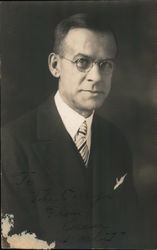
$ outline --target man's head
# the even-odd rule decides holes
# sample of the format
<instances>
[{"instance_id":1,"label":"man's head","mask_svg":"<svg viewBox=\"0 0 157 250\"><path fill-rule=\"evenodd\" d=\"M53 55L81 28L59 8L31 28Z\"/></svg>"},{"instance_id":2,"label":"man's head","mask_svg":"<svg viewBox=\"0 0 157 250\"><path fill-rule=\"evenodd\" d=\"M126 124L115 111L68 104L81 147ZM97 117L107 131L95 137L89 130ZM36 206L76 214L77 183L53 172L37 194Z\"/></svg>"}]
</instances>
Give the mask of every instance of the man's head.
<instances>
[{"instance_id":1,"label":"man's head","mask_svg":"<svg viewBox=\"0 0 157 250\"><path fill-rule=\"evenodd\" d=\"M58 77L59 79L59 91L64 101L73 109L82 115L86 117L90 115L92 111L100 107L110 91L112 74L113 73L114 63L117 51L117 44L115 35L108 26L104 27L101 22L100 24L90 16L83 14L77 14L59 23L56 29L55 34L54 53L51 53L49 57L49 68L53 76Z\"/></svg>"}]
</instances>

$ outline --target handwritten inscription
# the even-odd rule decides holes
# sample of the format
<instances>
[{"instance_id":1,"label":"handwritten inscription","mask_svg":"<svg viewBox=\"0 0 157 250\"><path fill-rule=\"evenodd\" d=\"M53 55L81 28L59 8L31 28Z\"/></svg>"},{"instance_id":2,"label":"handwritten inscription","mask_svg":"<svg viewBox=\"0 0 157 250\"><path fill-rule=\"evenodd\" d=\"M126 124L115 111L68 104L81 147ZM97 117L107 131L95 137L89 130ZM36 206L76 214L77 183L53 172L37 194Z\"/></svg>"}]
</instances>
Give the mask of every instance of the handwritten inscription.
<instances>
[{"instance_id":1,"label":"handwritten inscription","mask_svg":"<svg viewBox=\"0 0 157 250\"><path fill-rule=\"evenodd\" d=\"M93 241L98 242L111 241L117 237L125 236L126 232L118 231L113 228L106 225L102 223L93 224L92 218L89 224L86 220L82 222L82 218L86 218L89 212L88 209L94 210L95 209L103 204L110 203L114 196L114 190L111 190L110 193L99 191L93 194L93 193L84 192L79 187L68 186L64 188L57 183L55 183L51 186L45 186L46 184L41 184L42 188L33 189L32 180L38 174L34 171L28 172L22 172L18 173L20 174L16 176L16 184L18 188L21 188L21 185L25 186L26 188L32 186L30 196L30 200L31 204L39 205L40 207L44 208L44 212L43 216L45 216L49 219L52 219L53 224L53 218L58 220L60 224L61 235L60 242L67 243L72 241L76 239L80 241ZM122 183L126 175L122 179L118 181L117 179L116 188ZM81 204L88 204L86 208L86 205L81 208L79 201ZM55 185L55 189L54 190L53 185Z\"/></svg>"},{"instance_id":2,"label":"handwritten inscription","mask_svg":"<svg viewBox=\"0 0 157 250\"><path fill-rule=\"evenodd\" d=\"M126 232L124 231L116 231L112 228L101 223L102 224L95 224L91 225L83 224L74 224L72 220L71 222L67 223L64 224L62 229L66 231L69 231L70 233L75 232L76 235L80 235L80 231L84 231L83 232L79 238L79 240L85 240L97 242L111 241L115 238L119 236L119 237L123 236L122 237L126 235ZM65 241L67 242L71 240L72 239L69 234L69 236L65 238L67 239Z\"/></svg>"},{"instance_id":3,"label":"handwritten inscription","mask_svg":"<svg viewBox=\"0 0 157 250\"><path fill-rule=\"evenodd\" d=\"M78 189L73 188L69 188L65 189L59 194L58 195L56 190L55 196L52 196L53 191L52 188L47 188L45 189L39 190L35 195L34 200L33 198L32 202L42 202L59 201L59 200L66 201L71 201L79 199L82 200L91 200L93 204L95 204L104 199L112 199L112 194L107 194L104 192L99 193L94 195L91 195L87 193L82 192Z\"/></svg>"}]
</instances>

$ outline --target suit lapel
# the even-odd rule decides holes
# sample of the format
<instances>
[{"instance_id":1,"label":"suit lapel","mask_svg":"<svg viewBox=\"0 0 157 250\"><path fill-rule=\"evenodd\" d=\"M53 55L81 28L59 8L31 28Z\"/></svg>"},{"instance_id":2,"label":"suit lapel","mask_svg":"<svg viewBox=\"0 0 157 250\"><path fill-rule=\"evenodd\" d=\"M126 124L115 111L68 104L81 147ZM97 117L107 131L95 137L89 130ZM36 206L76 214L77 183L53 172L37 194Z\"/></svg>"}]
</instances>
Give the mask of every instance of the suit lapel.
<instances>
[{"instance_id":1,"label":"suit lapel","mask_svg":"<svg viewBox=\"0 0 157 250\"><path fill-rule=\"evenodd\" d=\"M72 159L75 154L75 156L80 165L84 164L82 159L72 139L66 130L59 114L56 107L53 96L52 96L48 99L49 100L42 105L41 105L37 111L36 123L37 139L35 143L33 143L33 150L35 150L37 155L39 159L43 164L43 160L46 166L51 165L55 163L56 161L59 165L59 159L63 165L63 161L62 156L65 155L65 152L69 152L69 155Z\"/></svg>"},{"instance_id":2,"label":"suit lapel","mask_svg":"<svg viewBox=\"0 0 157 250\"><path fill-rule=\"evenodd\" d=\"M107 125L105 129L104 124L103 125L103 129L100 125L100 118L99 118L96 113L93 118L93 121L91 131L91 149L89 163L92 162L93 162L95 166L99 166L102 162L101 156L103 156L105 155L100 152L107 152L108 133L108 130ZM102 134L106 133L105 137L106 139L106 141L102 141Z\"/></svg>"},{"instance_id":3,"label":"suit lapel","mask_svg":"<svg viewBox=\"0 0 157 250\"><path fill-rule=\"evenodd\" d=\"M63 161L62 156L68 153L70 158L76 158L75 165L80 166L84 168L84 163L81 156L78 151L75 144L65 128L61 118L57 110L54 99L52 95L44 104L39 107L37 111L36 122L36 131L37 131L35 144L34 142L32 146L35 153L40 162L47 166L54 164L55 160L59 164L58 160L63 165ZM101 151L107 152L107 147L105 148L106 143L101 144L101 135L100 131L103 129L100 126L99 116L98 118L97 115L94 115L92 126L91 141L91 147L88 165L89 168L93 167L90 165L97 167L102 164L102 159L99 157L102 156ZM108 132L106 128L106 141L108 141Z\"/></svg>"},{"instance_id":4,"label":"suit lapel","mask_svg":"<svg viewBox=\"0 0 157 250\"><path fill-rule=\"evenodd\" d=\"M64 126L56 108L55 102L53 97L50 97L47 102L40 106L37 112L37 138L40 142L49 141L53 141L57 139L61 139L63 136L66 137L67 137L65 131ZM56 131L58 132L60 133L56 133Z\"/></svg>"}]
</instances>

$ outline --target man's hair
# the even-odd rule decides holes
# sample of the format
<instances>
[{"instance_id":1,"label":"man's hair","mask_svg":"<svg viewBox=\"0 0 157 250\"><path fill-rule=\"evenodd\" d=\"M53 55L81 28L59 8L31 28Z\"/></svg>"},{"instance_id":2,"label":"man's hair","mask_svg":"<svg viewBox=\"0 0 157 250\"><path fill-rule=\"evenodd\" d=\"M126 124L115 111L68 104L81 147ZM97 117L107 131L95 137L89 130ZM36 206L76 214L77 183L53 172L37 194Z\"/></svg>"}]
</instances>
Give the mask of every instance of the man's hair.
<instances>
[{"instance_id":1,"label":"man's hair","mask_svg":"<svg viewBox=\"0 0 157 250\"><path fill-rule=\"evenodd\" d=\"M110 33L112 34L114 38L118 49L117 37L112 29L105 20L100 17L101 16L96 16L90 15L86 13L79 13L81 14L76 14L69 17L61 21L56 27L54 34L54 48L53 48L55 53L60 54L58 53L63 53L63 45L64 39L70 30L76 28L86 28L93 31L105 33Z\"/></svg>"}]
</instances>

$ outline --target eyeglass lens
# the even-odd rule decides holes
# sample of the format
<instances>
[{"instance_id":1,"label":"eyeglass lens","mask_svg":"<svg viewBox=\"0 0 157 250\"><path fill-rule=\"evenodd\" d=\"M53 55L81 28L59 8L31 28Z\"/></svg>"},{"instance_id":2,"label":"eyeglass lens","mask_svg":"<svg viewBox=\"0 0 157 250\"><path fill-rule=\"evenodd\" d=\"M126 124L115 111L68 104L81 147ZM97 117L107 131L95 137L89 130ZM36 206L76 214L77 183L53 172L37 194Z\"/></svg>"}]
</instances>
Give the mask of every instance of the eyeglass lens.
<instances>
[{"instance_id":1,"label":"eyeglass lens","mask_svg":"<svg viewBox=\"0 0 157 250\"><path fill-rule=\"evenodd\" d=\"M101 70L105 72L106 73L111 73L113 69L113 62L111 61L106 61L106 60L99 62L93 62L92 59L88 58L80 58L76 61L76 65L78 69L78 70L82 71L82 72L90 70L93 66L94 64L98 64L100 69Z\"/></svg>"}]
</instances>

